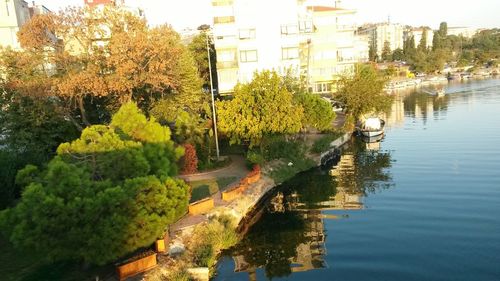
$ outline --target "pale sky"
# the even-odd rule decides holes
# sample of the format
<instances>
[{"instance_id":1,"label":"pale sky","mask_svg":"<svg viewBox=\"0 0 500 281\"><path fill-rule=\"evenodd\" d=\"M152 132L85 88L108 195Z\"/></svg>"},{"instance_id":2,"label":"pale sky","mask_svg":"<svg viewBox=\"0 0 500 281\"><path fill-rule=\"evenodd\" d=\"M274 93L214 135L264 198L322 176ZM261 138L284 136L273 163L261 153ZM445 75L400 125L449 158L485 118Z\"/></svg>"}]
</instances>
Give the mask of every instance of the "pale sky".
<instances>
[{"instance_id":1,"label":"pale sky","mask_svg":"<svg viewBox=\"0 0 500 281\"><path fill-rule=\"evenodd\" d=\"M343 0L341 6L357 10L356 20L358 24L387 21L389 15L391 22L419 26L425 25L437 30L440 22L445 21L451 26L463 26L479 28L500 28L500 0L476 0L470 1L454 0ZM153 25L168 23L178 30L187 27L195 28L202 24L211 24L210 10L211 0L124 0L131 6L139 6L144 9L149 23ZM48 8L55 11L62 7L69 5L83 5L84 0L38 0L37 3L43 4ZM280 0L267 0L271 2Z\"/></svg>"}]
</instances>

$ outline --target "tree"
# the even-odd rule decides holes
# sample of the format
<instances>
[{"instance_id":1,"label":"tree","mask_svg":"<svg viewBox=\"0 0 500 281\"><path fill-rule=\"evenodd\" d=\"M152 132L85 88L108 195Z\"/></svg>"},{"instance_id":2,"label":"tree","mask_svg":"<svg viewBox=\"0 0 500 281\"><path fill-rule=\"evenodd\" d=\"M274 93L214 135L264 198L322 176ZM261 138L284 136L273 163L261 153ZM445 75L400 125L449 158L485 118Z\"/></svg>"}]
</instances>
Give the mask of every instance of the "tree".
<instances>
[{"instance_id":1,"label":"tree","mask_svg":"<svg viewBox=\"0 0 500 281\"><path fill-rule=\"evenodd\" d=\"M103 10L86 8L70 8L57 15L35 17L20 29L19 36L21 44L26 47L26 52L5 52L2 66L5 70L9 88L23 95L34 97L57 97L65 113L65 118L72 118L84 127L92 124L108 122L112 112L116 111L123 103L133 100L143 109L148 109L153 101L159 98L168 98L172 103L195 110L200 109L202 102L202 83L198 76L196 66L190 52L180 41L180 37L172 28L165 26L149 28L144 20L123 10L108 7Z\"/></svg>"},{"instance_id":2,"label":"tree","mask_svg":"<svg viewBox=\"0 0 500 281\"><path fill-rule=\"evenodd\" d=\"M392 54L390 46L390 42L386 41L385 40L381 56L383 61L387 62L388 61L392 61Z\"/></svg>"},{"instance_id":3,"label":"tree","mask_svg":"<svg viewBox=\"0 0 500 281\"><path fill-rule=\"evenodd\" d=\"M448 34L447 33L448 29L447 22L441 22L440 25L438 32L438 34L439 34L441 38L446 38Z\"/></svg>"},{"instance_id":4,"label":"tree","mask_svg":"<svg viewBox=\"0 0 500 281\"><path fill-rule=\"evenodd\" d=\"M395 61L401 61L405 60L405 57L403 49L399 48L398 48L394 50L392 54L392 59Z\"/></svg>"},{"instance_id":5,"label":"tree","mask_svg":"<svg viewBox=\"0 0 500 281\"><path fill-rule=\"evenodd\" d=\"M376 40L372 40L370 43L369 48L369 60L373 62L376 62L378 59L377 51L377 47Z\"/></svg>"},{"instance_id":6,"label":"tree","mask_svg":"<svg viewBox=\"0 0 500 281\"><path fill-rule=\"evenodd\" d=\"M415 40L413 35L411 35L406 38L403 43L403 51L405 58L405 60L410 61L412 61L413 60L416 53Z\"/></svg>"},{"instance_id":7,"label":"tree","mask_svg":"<svg viewBox=\"0 0 500 281\"><path fill-rule=\"evenodd\" d=\"M332 105L327 101L316 95L304 92L302 93L295 93L295 98L302 107L304 111L303 117L301 122L303 128L308 127L312 127L318 130L323 131L327 131L332 129L332 124L336 117L336 115L332 108Z\"/></svg>"},{"instance_id":8,"label":"tree","mask_svg":"<svg viewBox=\"0 0 500 281\"><path fill-rule=\"evenodd\" d=\"M269 134L290 134L299 132L302 126L301 121L303 117L303 108L294 101L293 95L286 87L276 72L264 71L259 73L255 73L252 81L247 84L239 84L235 87L234 98L229 101L221 101L217 103L218 113L218 128L229 137L231 143L239 143L248 141L251 146L260 145L263 136Z\"/></svg>"},{"instance_id":9,"label":"tree","mask_svg":"<svg viewBox=\"0 0 500 281\"><path fill-rule=\"evenodd\" d=\"M198 160L196 153L196 150L193 145L189 144L184 144L185 152L183 159L183 164L182 173L185 174L192 174L197 172Z\"/></svg>"},{"instance_id":10,"label":"tree","mask_svg":"<svg viewBox=\"0 0 500 281\"><path fill-rule=\"evenodd\" d=\"M91 126L83 130L81 137L73 142L60 145L55 156L44 169L29 165L17 174L17 182L26 186L21 199L15 207L0 212L0 227L15 246L38 251L51 259L76 259L88 263L105 264L142 247L150 245L154 240L163 235L165 227L185 213L188 202L188 186L182 181L171 177L177 172L176 162L183 152L181 148L175 148L170 138L169 128L160 125L153 119L147 120L134 103L128 103L121 107L119 111L114 115L110 126L98 125Z\"/></svg>"},{"instance_id":11,"label":"tree","mask_svg":"<svg viewBox=\"0 0 500 281\"><path fill-rule=\"evenodd\" d=\"M386 82L386 78L379 74L372 65L357 65L353 77L343 76L338 83L338 92L334 95L334 99L338 100L346 105L346 128L350 130L353 128L355 122L361 119L363 115L385 111L390 108L392 101L392 97L384 93L383 89Z\"/></svg>"},{"instance_id":12,"label":"tree","mask_svg":"<svg viewBox=\"0 0 500 281\"><path fill-rule=\"evenodd\" d=\"M207 50L207 39L208 41L208 47L210 51L211 72L212 78L213 88L217 89L218 85L217 72L216 64L217 66L217 59L216 55L215 46L211 37L207 35L207 27L202 26L199 27L200 33L193 38L188 47L192 54L196 63L198 70L199 76L203 81L203 85L205 89L209 92L210 87L209 64Z\"/></svg>"},{"instance_id":13,"label":"tree","mask_svg":"<svg viewBox=\"0 0 500 281\"><path fill-rule=\"evenodd\" d=\"M425 26L423 29L422 27L422 34L421 39L418 45L417 49L422 52L427 52L427 34L428 30Z\"/></svg>"}]
</instances>

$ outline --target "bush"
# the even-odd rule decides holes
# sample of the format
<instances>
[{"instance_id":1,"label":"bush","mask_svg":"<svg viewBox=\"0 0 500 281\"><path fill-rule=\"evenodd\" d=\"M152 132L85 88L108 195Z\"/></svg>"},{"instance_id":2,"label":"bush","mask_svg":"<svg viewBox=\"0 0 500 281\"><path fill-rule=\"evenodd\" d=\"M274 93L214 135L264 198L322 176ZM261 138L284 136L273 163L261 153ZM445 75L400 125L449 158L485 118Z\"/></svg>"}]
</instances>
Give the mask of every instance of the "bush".
<instances>
[{"instance_id":1,"label":"bush","mask_svg":"<svg viewBox=\"0 0 500 281\"><path fill-rule=\"evenodd\" d=\"M254 166L252 165L257 164L261 165L264 164L265 160L263 155L259 152L256 150L252 149L247 152L246 160L250 163L250 166Z\"/></svg>"},{"instance_id":2,"label":"bush","mask_svg":"<svg viewBox=\"0 0 500 281\"><path fill-rule=\"evenodd\" d=\"M193 245L191 250L192 254L192 260L195 266L207 267L211 268L215 265L217 256L222 250L227 249L235 245L238 241L238 236L235 230L236 226L233 217L222 215L221 216L213 218L205 225L198 226L195 230L191 239Z\"/></svg>"},{"instance_id":3,"label":"bush","mask_svg":"<svg viewBox=\"0 0 500 281\"><path fill-rule=\"evenodd\" d=\"M197 172L198 164L198 159L196 154L196 150L193 145L189 144L184 144L185 152L183 159L183 165L182 174L193 174Z\"/></svg>"}]
</instances>

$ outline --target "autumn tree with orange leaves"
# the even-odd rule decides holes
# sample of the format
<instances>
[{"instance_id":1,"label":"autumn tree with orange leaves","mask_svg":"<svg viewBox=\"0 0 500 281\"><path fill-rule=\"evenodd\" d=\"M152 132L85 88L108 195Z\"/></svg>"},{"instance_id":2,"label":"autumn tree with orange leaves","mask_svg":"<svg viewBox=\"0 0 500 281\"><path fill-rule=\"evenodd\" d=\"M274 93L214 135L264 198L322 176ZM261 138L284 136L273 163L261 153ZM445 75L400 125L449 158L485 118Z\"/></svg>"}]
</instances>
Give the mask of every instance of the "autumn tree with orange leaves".
<instances>
[{"instance_id":1,"label":"autumn tree with orange leaves","mask_svg":"<svg viewBox=\"0 0 500 281\"><path fill-rule=\"evenodd\" d=\"M101 10L86 8L69 8L56 15L38 15L22 27L18 35L23 51L4 50L1 55L0 65L8 75L1 87L34 98L55 97L65 110L66 114L82 127L95 123L107 122L112 112L125 102L135 101L146 111L154 101L165 99L175 107L188 109L193 112L198 112L201 108L203 96L202 91L202 82L198 76L196 65L188 49L181 43L179 35L169 26L149 27L145 20L130 13L116 8L108 8Z\"/></svg>"}]
</instances>

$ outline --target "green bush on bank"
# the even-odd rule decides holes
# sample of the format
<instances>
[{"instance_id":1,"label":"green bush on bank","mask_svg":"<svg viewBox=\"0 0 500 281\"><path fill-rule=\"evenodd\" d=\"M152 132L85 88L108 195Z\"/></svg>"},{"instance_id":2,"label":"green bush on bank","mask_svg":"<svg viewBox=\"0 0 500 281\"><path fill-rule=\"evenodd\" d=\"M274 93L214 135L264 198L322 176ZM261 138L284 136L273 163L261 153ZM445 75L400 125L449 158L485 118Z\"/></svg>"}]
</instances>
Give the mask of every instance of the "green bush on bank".
<instances>
[{"instance_id":1,"label":"green bush on bank","mask_svg":"<svg viewBox=\"0 0 500 281\"><path fill-rule=\"evenodd\" d=\"M326 135L315 141L312 147L311 148L311 152L316 153L320 153L324 152L330 148L330 144L338 138L342 136L342 132L335 132Z\"/></svg>"},{"instance_id":2,"label":"green bush on bank","mask_svg":"<svg viewBox=\"0 0 500 281\"><path fill-rule=\"evenodd\" d=\"M217 257L221 251L229 248L235 245L239 240L236 231L236 225L233 219L226 215L221 215L221 216L213 218L206 224L197 227L194 232L190 240L191 244L190 255L190 259L194 266L201 267L207 267L211 269L216 265Z\"/></svg>"}]
</instances>

